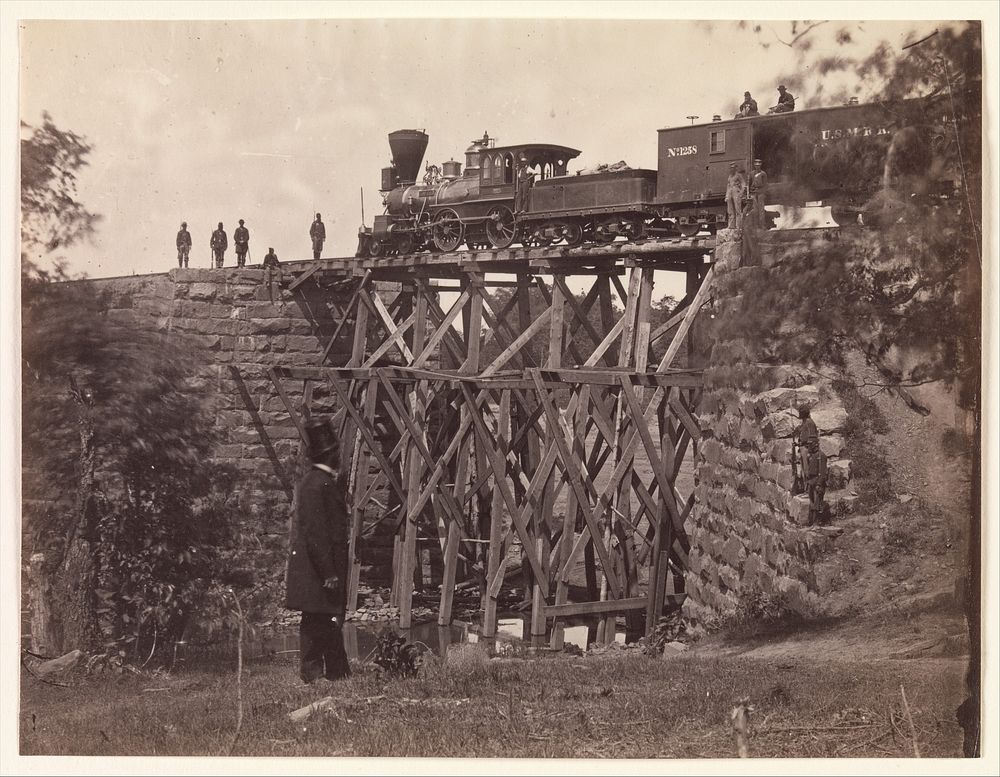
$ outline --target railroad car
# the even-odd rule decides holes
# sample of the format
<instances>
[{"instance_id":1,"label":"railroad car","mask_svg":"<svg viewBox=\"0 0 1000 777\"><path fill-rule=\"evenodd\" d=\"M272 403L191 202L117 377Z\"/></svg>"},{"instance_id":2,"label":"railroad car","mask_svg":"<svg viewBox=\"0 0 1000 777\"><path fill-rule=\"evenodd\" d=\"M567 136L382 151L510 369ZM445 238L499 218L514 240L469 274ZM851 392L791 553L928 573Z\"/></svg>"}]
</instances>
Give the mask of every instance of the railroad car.
<instances>
[{"instance_id":1,"label":"railroad car","mask_svg":"<svg viewBox=\"0 0 1000 777\"><path fill-rule=\"evenodd\" d=\"M730 162L749 175L754 159L761 159L769 180L765 205L803 206L820 204L830 206L837 223L854 222L879 190L890 189L912 196L949 182L945 171L936 168L930 113L943 109L940 101L909 100L896 103L855 104L704 123L658 130L658 169L626 169L570 175L567 164L581 153L573 147L549 144L498 145L488 134L472 142L465 154L465 166L454 160L426 167L422 180L417 181L428 139L422 130L399 130L388 135L393 163L381 172L385 213L375 218L373 227L359 230L359 257L424 250L501 249L517 243L526 246L640 239L648 235L693 235L702 230L714 232L726 222L725 194Z\"/></svg>"},{"instance_id":2,"label":"railroad car","mask_svg":"<svg viewBox=\"0 0 1000 777\"><path fill-rule=\"evenodd\" d=\"M933 170L931 130L924 119L936 108L930 100L909 100L896 103L851 104L662 129L658 131L658 164L657 193L651 211L677 225L683 234L693 234L705 227L713 230L726 221L725 194L730 162L748 174L754 159L760 159L768 178L767 203L797 206L821 203L830 207L837 222L853 221L877 191L890 186L910 194L927 192L928 187L941 182L941 171Z\"/></svg>"}]
</instances>

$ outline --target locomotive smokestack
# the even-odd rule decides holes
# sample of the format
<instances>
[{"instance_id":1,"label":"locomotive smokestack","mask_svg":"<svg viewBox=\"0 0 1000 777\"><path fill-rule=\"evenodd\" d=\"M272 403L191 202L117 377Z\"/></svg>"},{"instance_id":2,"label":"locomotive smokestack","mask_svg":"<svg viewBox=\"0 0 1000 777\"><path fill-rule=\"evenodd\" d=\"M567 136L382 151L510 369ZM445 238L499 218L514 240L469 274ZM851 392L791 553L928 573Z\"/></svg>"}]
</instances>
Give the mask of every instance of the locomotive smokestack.
<instances>
[{"instance_id":1,"label":"locomotive smokestack","mask_svg":"<svg viewBox=\"0 0 1000 777\"><path fill-rule=\"evenodd\" d=\"M428 142L428 136L421 130L398 130L389 134L388 138L393 160L400 183L414 183L417 178Z\"/></svg>"}]
</instances>

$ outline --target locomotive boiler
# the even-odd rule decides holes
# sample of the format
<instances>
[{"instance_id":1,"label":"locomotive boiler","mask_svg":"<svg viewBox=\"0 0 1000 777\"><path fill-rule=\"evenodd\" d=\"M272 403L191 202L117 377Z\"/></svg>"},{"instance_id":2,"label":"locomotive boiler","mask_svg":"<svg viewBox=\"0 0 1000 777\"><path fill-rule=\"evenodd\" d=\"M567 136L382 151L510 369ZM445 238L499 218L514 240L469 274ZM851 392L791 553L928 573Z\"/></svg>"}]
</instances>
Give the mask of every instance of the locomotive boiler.
<instances>
[{"instance_id":1,"label":"locomotive boiler","mask_svg":"<svg viewBox=\"0 0 1000 777\"><path fill-rule=\"evenodd\" d=\"M440 165L427 165L422 180L417 180L429 138L422 130L399 130L389 134L392 163L382 170L382 195L386 213L376 217L372 229L363 228L359 234L358 255L381 256L390 253L409 253L429 246L440 251L453 251L463 243L472 248L504 248L528 238L517 225L515 213L523 210L528 200L529 178L524 171L532 170L534 181L566 175L567 163L581 152L568 147L548 144L500 146L486 133L471 143L465 154L465 164L452 160Z\"/></svg>"}]
</instances>

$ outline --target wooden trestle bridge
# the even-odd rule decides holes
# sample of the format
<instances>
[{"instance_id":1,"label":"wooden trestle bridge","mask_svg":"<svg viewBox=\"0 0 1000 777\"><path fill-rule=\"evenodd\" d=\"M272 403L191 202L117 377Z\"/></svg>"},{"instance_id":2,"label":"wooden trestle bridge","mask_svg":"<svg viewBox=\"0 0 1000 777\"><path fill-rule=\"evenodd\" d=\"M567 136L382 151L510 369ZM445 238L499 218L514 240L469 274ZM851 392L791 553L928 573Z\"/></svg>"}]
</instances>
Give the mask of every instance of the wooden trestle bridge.
<instances>
[{"instance_id":1,"label":"wooden trestle bridge","mask_svg":"<svg viewBox=\"0 0 1000 777\"><path fill-rule=\"evenodd\" d=\"M647 631L654 629L667 597L680 597L689 544L683 526L694 500L675 486L682 463L698 443L700 432L695 413L702 383L700 370L671 368L712 285L713 237L610 244L583 248L532 248L283 263L291 291L314 279L351 290L349 302L338 304L339 323L319 365L267 370L286 409L301 432L315 385L325 383L338 400L343 466L350 466L352 531L349 608L356 607L360 570L358 548L365 526L381 518L395 522L392 599L402 629L411 626L418 525L436 535L444 558L438 623L450 623L458 568L479 575L485 637L495 635L498 596L511 562L511 544L518 539L531 583L531 634L544 635L552 618L552 646L562 645L561 618L595 614L600 620L599 639L613 640L615 616L644 610ZM649 321L655 269L686 273L686 294L676 315L654 330ZM598 597L591 573L590 601L569 601L571 575L585 556L597 570ZM332 347L344 328L354 334L348 363L329 364ZM445 442L430 440L427 420L433 404L444 409ZM570 275L589 283L582 301L566 286ZM288 389L289 381L302 381L302 405L293 405ZM484 364L483 347L491 340L500 355ZM657 363L651 355L656 342L669 344ZM439 301L442 291L458 297L446 310ZM528 343L546 341L540 361ZM389 507L372 499L380 490L389 494ZM561 520L552 518L557 503L566 505ZM385 419L395 427L386 446ZM649 461L650 468L636 467L637 454ZM538 315L538 294L548 304ZM615 295L624 312L616 316ZM668 594L668 573L676 582Z\"/></svg>"}]
</instances>

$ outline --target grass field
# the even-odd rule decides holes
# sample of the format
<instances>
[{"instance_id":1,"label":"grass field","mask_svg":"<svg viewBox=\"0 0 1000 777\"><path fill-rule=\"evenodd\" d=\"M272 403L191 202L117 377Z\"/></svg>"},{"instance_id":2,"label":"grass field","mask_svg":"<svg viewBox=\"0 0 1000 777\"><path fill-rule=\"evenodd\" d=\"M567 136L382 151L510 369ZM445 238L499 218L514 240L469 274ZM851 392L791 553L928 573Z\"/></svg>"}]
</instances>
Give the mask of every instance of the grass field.
<instances>
[{"instance_id":1,"label":"grass field","mask_svg":"<svg viewBox=\"0 0 1000 777\"><path fill-rule=\"evenodd\" d=\"M960 700L964 662L960 659L842 661L795 657L767 660L688 653L667 659L648 657L636 651L612 651L602 655L545 654L532 658L491 658L477 645L463 645L425 665L416 678L390 678L371 665L357 666L353 677L333 685L299 686L293 655L245 665L242 680L243 724L235 743L237 692L235 666L229 663L172 673L71 678L71 687L50 686L24 675L20 711L21 754L109 755L380 756L623 758L680 757L734 757L736 752L729 714L742 699L753 706L749 742L751 757L904 757L914 755L914 738L922 756L959 756L962 735L953 718ZM286 714L329 694L337 698L334 709L294 725ZM912 729L902 706L900 686L904 686L912 713Z\"/></svg>"}]
</instances>

